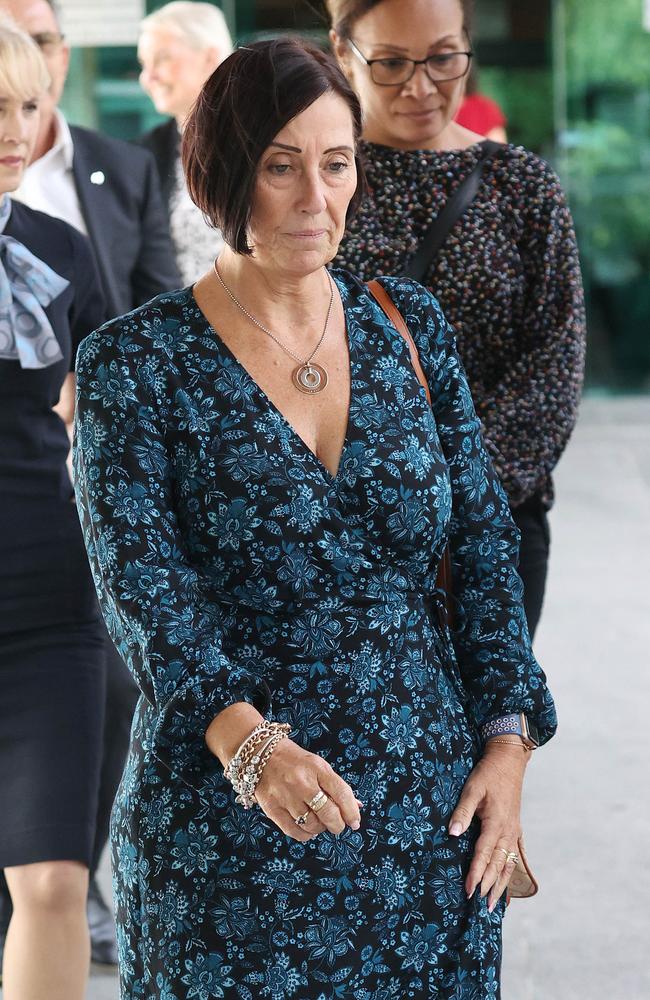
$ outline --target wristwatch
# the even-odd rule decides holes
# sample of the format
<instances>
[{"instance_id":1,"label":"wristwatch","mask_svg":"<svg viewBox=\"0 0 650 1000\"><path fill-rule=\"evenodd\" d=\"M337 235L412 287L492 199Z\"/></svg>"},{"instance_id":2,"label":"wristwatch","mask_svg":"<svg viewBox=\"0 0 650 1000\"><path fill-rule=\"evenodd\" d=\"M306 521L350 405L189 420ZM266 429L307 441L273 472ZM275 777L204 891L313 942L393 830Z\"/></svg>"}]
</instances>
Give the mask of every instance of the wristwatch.
<instances>
[{"instance_id":1,"label":"wristwatch","mask_svg":"<svg viewBox=\"0 0 650 1000\"><path fill-rule=\"evenodd\" d=\"M505 735L516 735L521 738L525 747L530 750L537 748L539 744L539 736L537 728L533 721L523 713L513 713L490 720L481 727L481 735L484 743L494 737L499 737Z\"/></svg>"}]
</instances>

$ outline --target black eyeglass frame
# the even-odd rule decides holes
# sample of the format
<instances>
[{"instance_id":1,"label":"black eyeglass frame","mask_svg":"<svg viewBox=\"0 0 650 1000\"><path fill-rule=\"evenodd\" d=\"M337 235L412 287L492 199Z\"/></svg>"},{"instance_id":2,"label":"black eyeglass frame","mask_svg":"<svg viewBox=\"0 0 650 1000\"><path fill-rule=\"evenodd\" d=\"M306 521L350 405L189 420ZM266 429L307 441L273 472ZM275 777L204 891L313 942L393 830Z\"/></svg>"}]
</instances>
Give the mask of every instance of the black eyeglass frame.
<instances>
[{"instance_id":1,"label":"black eyeglass frame","mask_svg":"<svg viewBox=\"0 0 650 1000\"><path fill-rule=\"evenodd\" d=\"M423 65L429 80L435 84L449 82L462 79L468 75L475 54L473 50L445 53L445 55L463 55L467 57L467 67L463 73L457 76L436 79L430 75L428 62L436 56L429 56L424 59L416 60L401 56L387 57L372 59L367 59L359 49L352 39L347 39L347 43L357 57L369 68L372 81L378 86L387 87L403 86L412 79L419 65ZM406 63L410 63L412 67L410 74L403 80L393 83L386 83L378 82L373 75L372 66L377 63L385 62L388 58L401 59Z\"/></svg>"}]
</instances>

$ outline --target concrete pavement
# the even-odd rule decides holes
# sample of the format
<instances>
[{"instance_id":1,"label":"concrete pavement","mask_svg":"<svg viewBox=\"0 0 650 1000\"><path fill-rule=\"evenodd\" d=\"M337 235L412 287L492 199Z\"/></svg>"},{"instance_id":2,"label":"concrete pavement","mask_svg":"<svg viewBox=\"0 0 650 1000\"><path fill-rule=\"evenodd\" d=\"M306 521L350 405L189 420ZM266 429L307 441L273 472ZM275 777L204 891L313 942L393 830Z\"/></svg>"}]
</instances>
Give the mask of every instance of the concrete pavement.
<instances>
[{"instance_id":1,"label":"concrete pavement","mask_svg":"<svg viewBox=\"0 0 650 1000\"><path fill-rule=\"evenodd\" d=\"M557 473L557 506L552 516L553 550L547 602L535 650L547 673L558 705L561 729L554 742L534 756L528 774L524 812L528 855L543 888L535 900L514 900L506 917L503 1000L650 1000L650 920L647 903L650 886L646 857L650 841L649 763L650 671L650 398L617 400L590 398L584 403L579 425ZM119 1000L115 976L93 971L87 1000Z\"/></svg>"},{"instance_id":2,"label":"concrete pavement","mask_svg":"<svg viewBox=\"0 0 650 1000\"><path fill-rule=\"evenodd\" d=\"M647 859L650 842L649 764L650 674L650 400L589 399L584 403L578 428L557 472L557 508L552 515L553 549L547 603L536 643L536 654L547 672L558 707L560 729L557 737L535 756L528 771L524 813L528 855L542 883L537 899L512 901L505 924L503 1000L650 1000L650 920L647 901L650 884Z\"/></svg>"}]
</instances>

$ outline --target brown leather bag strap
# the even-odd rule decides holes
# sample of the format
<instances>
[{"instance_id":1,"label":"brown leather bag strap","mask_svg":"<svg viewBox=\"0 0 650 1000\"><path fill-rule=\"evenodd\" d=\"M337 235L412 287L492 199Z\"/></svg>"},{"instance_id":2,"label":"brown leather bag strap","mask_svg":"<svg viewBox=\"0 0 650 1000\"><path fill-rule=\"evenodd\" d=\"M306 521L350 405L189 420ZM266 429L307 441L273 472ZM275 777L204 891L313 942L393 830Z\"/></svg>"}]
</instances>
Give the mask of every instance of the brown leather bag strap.
<instances>
[{"instance_id":1,"label":"brown leather bag strap","mask_svg":"<svg viewBox=\"0 0 650 1000\"><path fill-rule=\"evenodd\" d=\"M377 279L367 282L367 288L375 299L382 310L406 342L410 353L411 362L417 376L424 389L429 405L432 406L432 401L428 384L420 363L417 348L406 323L402 315L395 305L387 291Z\"/></svg>"},{"instance_id":2,"label":"brown leather bag strap","mask_svg":"<svg viewBox=\"0 0 650 1000\"><path fill-rule=\"evenodd\" d=\"M412 366L425 392L429 405L433 406L428 384L419 359L417 348L404 318L383 286L376 278L367 283L367 288L382 310L406 342L409 349ZM452 571L450 550L448 545L445 549L439 565L436 584L438 589L442 590L445 595L445 603L446 623L453 629L454 617L452 601Z\"/></svg>"}]
</instances>

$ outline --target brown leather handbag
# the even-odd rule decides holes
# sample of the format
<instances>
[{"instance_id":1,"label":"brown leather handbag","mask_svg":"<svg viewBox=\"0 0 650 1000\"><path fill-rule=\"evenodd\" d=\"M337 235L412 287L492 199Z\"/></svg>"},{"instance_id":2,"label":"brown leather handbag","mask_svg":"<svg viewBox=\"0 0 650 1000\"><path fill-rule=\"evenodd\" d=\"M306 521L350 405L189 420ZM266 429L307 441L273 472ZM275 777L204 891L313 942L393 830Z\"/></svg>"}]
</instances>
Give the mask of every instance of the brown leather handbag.
<instances>
[{"instance_id":1,"label":"brown leather handbag","mask_svg":"<svg viewBox=\"0 0 650 1000\"><path fill-rule=\"evenodd\" d=\"M423 387L430 407L432 403L429 387L420 363L417 348L404 319L387 292L377 279L367 282L367 288L382 310L406 342L409 349L411 362L417 376ZM519 861L512 875L506 891L506 899L509 904L510 898L526 898L534 896L539 891L539 885L529 865L524 846L523 835L518 839L517 848ZM453 624L451 561L449 548L447 545L440 564L437 577L437 588L444 593L444 604L447 624L452 628Z\"/></svg>"}]
</instances>

